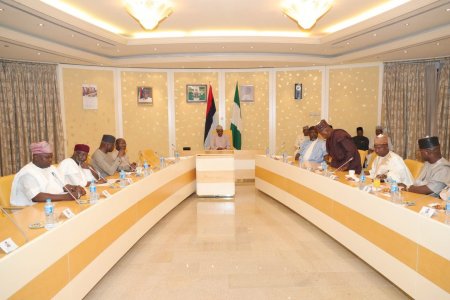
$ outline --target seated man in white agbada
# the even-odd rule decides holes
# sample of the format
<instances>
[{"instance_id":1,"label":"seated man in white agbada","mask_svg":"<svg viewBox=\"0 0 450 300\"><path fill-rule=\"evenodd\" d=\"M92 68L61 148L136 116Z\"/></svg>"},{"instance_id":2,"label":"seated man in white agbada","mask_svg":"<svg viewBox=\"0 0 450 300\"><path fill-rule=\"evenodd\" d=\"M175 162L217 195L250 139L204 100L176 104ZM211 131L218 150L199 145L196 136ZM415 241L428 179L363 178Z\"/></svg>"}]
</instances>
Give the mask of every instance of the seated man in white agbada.
<instances>
[{"instance_id":1,"label":"seated man in white agbada","mask_svg":"<svg viewBox=\"0 0 450 300\"><path fill-rule=\"evenodd\" d=\"M378 156L373 160L372 168L369 172L372 179L377 178L384 180L389 178L408 187L413 184L413 178L411 173L401 157L397 154L389 150L389 141L387 136L381 134L376 136L374 140L374 150Z\"/></svg>"},{"instance_id":2,"label":"seated man in white agbada","mask_svg":"<svg viewBox=\"0 0 450 300\"><path fill-rule=\"evenodd\" d=\"M217 135L212 135L210 143L210 149L215 150L226 150L231 149L231 146L229 136L223 134L223 128L221 125L217 125L216 129Z\"/></svg>"},{"instance_id":3,"label":"seated man in white agbada","mask_svg":"<svg viewBox=\"0 0 450 300\"><path fill-rule=\"evenodd\" d=\"M74 152L72 156L61 161L57 169L64 178L65 182L73 185L88 186L92 180L97 180L99 177L97 172L93 168L93 167L86 163L86 161L90 148L88 145L82 144L76 144L74 148ZM105 180L101 179L102 183Z\"/></svg>"},{"instance_id":4,"label":"seated man in white agbada","mask_svg":"<svg viewBox=\"0 0 450 300\"><path fill-rule=\"evenodd\" d=\"M295 160L300 160L304 162L313 162L320 163L324 161L324 156L328 155L327 154L326 147L326 143L323 139L318 139L318 132L314 125L307 130L309 135L308 139L304 141L300 148L297 152L295 156Z\"/></svg>"},{"instance_id":5,"label":"seated man in white agbada","mask_svg":"<svg viewBox=\"0 0 450 300\"><path fill-rule=\"evenodd\" d=\"M60 175L58 171L52 164L53 153L52 148L48 142L43 141L38 143L32 143L30 147L32 154L32 161L26 165L15 175L12 186L10 200L11 204L17 206L29 206L34 204L34 202L45 202L47 198L56 201L74 200L74 198L79 198L87 192L80 186L71 185L64 182L64 177Z\"/></svg>"}]
</instances>

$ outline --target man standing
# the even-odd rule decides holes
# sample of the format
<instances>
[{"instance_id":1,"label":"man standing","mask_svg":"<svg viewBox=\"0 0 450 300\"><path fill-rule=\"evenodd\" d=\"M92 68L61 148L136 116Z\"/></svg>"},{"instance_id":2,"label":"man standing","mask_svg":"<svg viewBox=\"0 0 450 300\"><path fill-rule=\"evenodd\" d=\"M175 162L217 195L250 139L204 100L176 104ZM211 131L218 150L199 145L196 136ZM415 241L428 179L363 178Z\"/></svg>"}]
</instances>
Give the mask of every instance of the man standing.
<instances>
[{"instance_id":1,"label":"man standing","mask_svg":"<svg viewBox=\"0 0 450 300\"><path fill-rule=\"evenodd\" d=\"M318 139L318 133L315 127L313 126L308 129L309 139L302 143L301 148L297 152L295 156L295 160L301 159L301 161L307 161L320 163L324 161L324 156L327 155L326 144L324 140Z\"/></svg>"},{"instance_id":2,"label":"man standing","mask_svg":"<svg viewBox=\"0 0 450 300\"><path fill-rule=\"evenodd\" d=\"M47 198L56 201L74 200L73 197L78 198L86 193L83 187L65 184L63 178L59 173L57 169L51 165L53 156L52 148L48 142L43 141L38 143L33 143L29 146L32 153L32 161L26 165L15 175L12 186L10 200L11 204L17 206L29 206L34 204L34 202L45 202ZM70 193L65 193L67 191Z\"/></svg>"},{"instance_id":3,"label":"man standing","mask_svg":"<svg viewBox=\"0 0 450 300\"><path fill-rule=\"evenodd\" d=\"M317 131L326 139L326 148L327 152L332 158L330 165L335 168L341 167L341 170L355 170L355 173L360 174L362 169L361 165L361 161L359 153L351 137L347 132L341 129L332 129L325 120L321 120L316 126Z\"/></svg>"},{"instance_id":4,"label":"man standing","mask_svg":"<svg viewBox=\"0 0 450 300\"><path fill-rule=\"evenodd\" d=\"M406 191L422 194L431 194L436 197L445 187L450 180L450 164L446 159L442 157L438 137L434 136L435 137L426 137L418 140L421 156L425 162L420 174L412 186L410 186Z\"/></svg>"},{"instance_id":5,"label":"man standing","mask_svg":"<svg viewBox=\"0 0 450 300\"><path fill-rule=\"evenodd\" d=\"M231 149L229 137L227 135L223 135L223 128L221 125L217 125L216 129L217 135L213 135L211 138L210 147L210 149L215 150L226 150Z\"/></svg>"},{"instance_id":6,"label":"man standing","mask_svg":"<svg viewBox=\"0 0 450 300\"><path fill-rule=\"evenodd\" d=\"M136 164L135 162L131 163L130 162L129 158L126 153L126 148L127 146L126 141L122 138L118 138L115 143L115 150L107 154L111 156L111 158L115 160L119 155L120 150L121 151L125 152L125 153L121 158L121 162L117 169L117 171L119 171L123 170L128 172L133 171L136 169Z\"/></svg>"},{"instance_id":7,"label":"man standing","mask_svg":"<svg viewBox=\"0 0 450 300\"><path fill-rule=\"evenodd\" d=\"M358 150L362 150L367 151L369 148L369 139L363 135L363 128L361 127L357 127L357 135L352 138Z\"/></svg>"},{"instance_id":8,"label":"man standing","mask_svg":"<svg viewBox=\"0 0 450 300\"><path fill-rule=\"evenodd\" d=\"M398 183L401 183L407 186L413 185L413 178L411 173L405 164L403 158L388 149L388 137L384 135L379 135L375 137L374 144L375 152L377 155L372 165L372 169L370 171L371 178L378 178L384 180L390 178Z\"/></svg>"},{"instance_id":9,"label":"man standing","mask_svg":"<svg viewBox=\"0 0 450 300\"><path fill-rule=\"evenodd\" d=\"M92 180L98 179L99 175L92 170L94 169L88 165L86 161L90 148L88 145L82 144L75 144L74 151L72 157L67 158L60 162L58 169L60 173L64 178L66 182L73 185L88 186Z\"/></svg>"},{"instance_id":10,"label":"man standing","mask_svg":"<svg viewBox=\"0 0 450 300\"><path fill-rule=\"evenodd\" d=\"M125 151L123 150L118 151L118 155L115 159L108 155L106 155L114 150L115 137L111 135L103 135L100 146L93 154L92 157L91 162L94 168L100 172L102 178L109 175L113 175L116 171L119 165L121 164L122 160L121 158L125 155Z\"/></svg>"}]
</instances>

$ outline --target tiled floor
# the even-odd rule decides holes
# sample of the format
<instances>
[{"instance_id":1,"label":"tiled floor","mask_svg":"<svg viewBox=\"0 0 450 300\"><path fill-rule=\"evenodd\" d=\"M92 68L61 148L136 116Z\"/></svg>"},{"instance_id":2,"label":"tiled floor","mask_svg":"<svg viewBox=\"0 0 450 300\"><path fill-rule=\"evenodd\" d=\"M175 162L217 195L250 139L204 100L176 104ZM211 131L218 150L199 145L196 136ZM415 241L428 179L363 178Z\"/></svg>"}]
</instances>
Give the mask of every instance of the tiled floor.
<instances>
[{"instance_id":1,"label":"tiled floor","mask_svg":"<svg viewBox=\"0 0 450 300\"><path fill-rule=\"evenodd\" d=\"M235 200L197 198L194 194L188 198L155 226L120 260L85 298L90 299L249 299L408 299L401 291L342 246L311 224L273 199L255 189L254 183L237 185Z\"/></svg>"}]
</instances>

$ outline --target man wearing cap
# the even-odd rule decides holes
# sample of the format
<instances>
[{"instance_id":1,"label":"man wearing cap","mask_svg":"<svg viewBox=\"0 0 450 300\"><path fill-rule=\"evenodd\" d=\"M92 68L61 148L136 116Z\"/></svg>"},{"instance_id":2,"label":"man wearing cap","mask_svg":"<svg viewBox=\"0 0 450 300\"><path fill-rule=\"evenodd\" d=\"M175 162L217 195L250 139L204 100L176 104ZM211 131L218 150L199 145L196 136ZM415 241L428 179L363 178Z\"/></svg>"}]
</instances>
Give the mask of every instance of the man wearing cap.
<instances>
[{"instance_id":1,"label":"man wearing cap","mask_svg":"<svg viewBox=\"0 0 450 300\"><path fill-rule=\"evenodd\" d=\"M90 148L88 145L82 144L75 144L74 151L72 157L67 158L60 162L58 169L60 173L64 178L66 182L73 185L88 186L92 180L98 179L98 175L93 168L86 163L86 161Z\"/></svg>"},{"instance_id":2,"label":"man wearing cap","mask_svg":"<svg viewBox=\"0 0 450 300\"><path fill-rule=\"evenodd\" d=\"M388 137L381 134L375 137L374 144L374 149L377 156L372 164L372 168L369 172L372 179L377 178L384 180L390 178L398 183L401 183L407 186L411 186L413 183L413 178L411 173L404 162L404 160L397 154L389 150L388 145Z\"/></svg>"},{"instance_id":3,"label":"man wearing cap","mask_svg":"<svg viewBox=\"0 0 450 300\"><path fill-rule=\"evenodd\" d=\"M302 134L297 136L294 146L297 154L298 150L299 151L303 143L310 140L309 133L309 128L311 128L307 125L304 125L302 129Z\"/></svg>"},{"instance_id":4,"label":"man wearing cap","mask_svg":"<svg viewBox=\"0 0 450 300\"><path fill-rule=\"evenodd\" d=\"M381 134L385 134L383 132L383 127L379 125L377 125L375 129L375 137ZM369 153L372 153L374 150L374 139L373 137L370 141L369 146ZM388 135L388 147L391 152L393 150L393 146L390 138ZM368 160L370 159L368 158L367 158Z\"/></svg>"},{"instance_id":5,"label":"man wearing cap","mask_svg":"<svg viewBox=\"0 0 450 300\"><path fill-rule=\"evenodd\" d=\"M117 171L119 171L123 170L128 172L133 171L136 169L136 164L135 162L131 163L130 162L128 155L126 153L126 149L127 145L125 140L122 138L118 138L115 143L115 150L107 154L113 158L111 159L116 159L119 155L120 150L125 152L125 153L121 158L121 164L118 166Z\"/></svg>"},{"instance_id":6,"label":"man wearing cap","mask_svg":"<svg viewBox=\"0 0 450 300\"><path fill-rule=\"evenodd\" d=\"M326 148L327 152L332 159L330 165L335 168L341 168L342 171L349 170L355 170L355 173L360 174L362 169L361 165L361 161L359 153L351 137L345 130L339 129L335 129L331 128L325 120L321 120L316 126L317 131L326 139Z\"/></svg>"},{"instance_id":7,"label":"man wearing cap","mask_svg":"<svg viewBox=\"0 0 450 300\"><path fill-rule=\"evenodd\" d=\"M210 143L210 149L215 150L226 150L231 149L229 137L227 135L223 135L223 128L221 125L217 125L216 129L217 135L212 135Z\"/></svg>"},{"instance_id":8,"label":"man wearing cap","mask_svg":"<svg viewBox=\"0 0 450 300\"><path fill-rule=\"evenodd\" d=\"M53 153L52 148L48 142L43 141L38 143L32 143L30 147L32 154L32 161L26 165L15 175L12 186L10 200L11 204L17 206L29 206L34 204L34 202L45 202L47 198L55 201L74 200L74 197L79 198L87 192L80 186L71 185L64 182L64 177L60 175L58 171L52 164Z\"/></svg>"},{"instance_id":9,"label":"man wearing cap","mask_svg":"<svg viewBox=\"0 0 450 300\"><path fill-rule=\"evenodd\" d=\"M295 160L301 159L301 161L307 161L320 163L324 161L324 156L327 155L326 148L326 144L324 140L318 138L318 133L315 127L311 126L308 131L309 133L309 138L302 144L300 149L297 152L295 156Z\"/></svg>"},{"instance_id":10,"label":"man wearing cap","mask_svg":"<svg viewBox=\"0 0 450 300\"><path fill-rule=\"evenodd\" d=\"M446 159L442 157L438 137L434 136L432 137L426 137L418 140L421 156L425 162L420 174L412 186L410 186L406 191L422 194L430 194L437 197L441 191L445 188L448 182L450 182L450 164Z\"/></svg>"},{"instance_id":11,"label":"man wearing cap","mask_svg":"<svg viewBox=\"0 0 450 300\"><path fill-rule=\"evenodd\" d=\"M364 133L363 128L361 127L357 127L357 135L352 138L358 150L360 150L367 151L369 148L369 139L363 135Z\"/></svg>"},{"instance_id":12,"label":"man wearing cap","mask_svg":"<svg viewBox=\"0 0 450 300\"><path fill-rule=\"evenodd\" d=\"M125 154L125 150L119 150L117 157L114 158L107 154L113 151L114 147L115 140L116 140L114 136L110 135L103 135L100 146L93 154L91 159L91 163L94 168L100 173L101 177L103 177L114 174L122 162L122 158Z\"/></svg>"}]
</instances>

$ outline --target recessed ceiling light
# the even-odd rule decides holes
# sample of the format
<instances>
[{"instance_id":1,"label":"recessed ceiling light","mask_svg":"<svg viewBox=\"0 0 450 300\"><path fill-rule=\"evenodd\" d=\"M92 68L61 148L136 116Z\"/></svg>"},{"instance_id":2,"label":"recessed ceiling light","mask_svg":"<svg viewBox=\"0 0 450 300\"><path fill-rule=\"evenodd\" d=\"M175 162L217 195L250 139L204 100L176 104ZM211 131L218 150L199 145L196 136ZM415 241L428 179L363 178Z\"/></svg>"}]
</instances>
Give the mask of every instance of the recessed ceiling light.
<instances>
[{"instance_id":1,"label":"recessed ceiling light","mask_svg":"<svg viewBox=\"0 0 450 300\"><path fill-rule=\"evenodd\" d=\"M406 50L404 50L405 55L407 53L409 52Z\"/></svg>"},{"instance_id":2,"label":"recessed ceiling light","mask_svg":"<svg viewBox=\"0 0 450 300\"><path fill-rule=\"evenodd\" d=\"M373 36L376 37L377 35L378 34L374 33Z\"/></svg>"},{"instance_id":3,"label":"recessed ceiling light","mask_svg":"<svg viewBox=\"0 0 450 300\"><path fill-rule=\"evenodd\" d=\"M449 12L450 12L450 8L447 8L446 11Z\"/></svg>"},{"instance_id":4,"label":"recessed ceiling light","mask_svg":"<svg viewBox=\"0 0 450 300\"><path fill-rule=\"evenodd\" d=\"M37 52L37 55L41 55L41 53L39 52Z\"/></svg>"},{"instance_id":5,"label":"recessed ceiling light","mask_svg":"<svg viewBox=\"0 0 450 300\"><path fill-rule=\"evenodd\" d=\"M250 46L251 49L254 49L254 46Z\"/></svg>"},{"instance_id":6,"label":"recessed ceiling light","mask_svg":"<svg viewBox=\"0 0 450 300\"><path fill-rule=\"evenodd\" d=\"M225 46L222 46L222 49L225 49Z\"/></svg>"},{"instance_id":7,"label":"recessed ceiling light","mask_svg":"<svg viewBox=\"0 0 450 300\"><path fill-rule=\"evenodd\" d=\"M350 42L347 42L346 45L350 45Z\"/></svg>"},{"instance_id":8,"label":"recessed ceiling light","mask_svg":"<svg viewBox=\"0 0 450 300\"><path fill-rule=\"evenodd\" d=\"M71 34L72 39L74 37L76 36L73 34Z\"/></svg>"},{"instance_id":9,"label":"recessed ceiling light","mask_svg":"<svg viewBox=\"0 0 450 300\"><path fill-rule=\"evenodd\" d=\"M39 23L39 26L42 27L45 25L43 23Z\"/></svg>"},{"instance_id":10,"label":"recessed ceiling light","mask_svg":"<svg viewBox=\"0 0 450 300\"><path fill-rule=\"evenodd\" d=\"M405 23L405 26L409 26L409 23Z\"/></svg>"},{"instance_id":11,"label":"recessed ceiling light","mask_svg":"<svg viewBox=\"0 0 450 300\"><path fill-rule=\"evenodd\" d=\"M0 12L4 11L3 10L3 8L0 8Z\"/></svg>"},{"instance_id":12,"label":"recessed ceiling light","mask_svg":"<svg viewBox=\"0 0 450 300\"><path fill-rule=\"evenodd\" d=\"M441 43L437 42L436 45L439 46L440 44Z\"/></svg>"},{"instance_id":13,"label":"recessed ceiling light","mask_svg":"<svg viewBox=\"0 0 450 300\"><path fill-rule=\"evenodd\" d=\"M294 49L291 47L288 49L292 51Z\"/></svg>"},{"instance_id":14,"label":"recessed ceiling light","mask_svg":"<svg viewBox=\"0 0 450 300\"><path fill-rule=\"evenodd\" d=\"M152 50L157 51L158 49L156 47Z\"/></svg>"},{"instance_id":15,"label":"recessed ceiling light","mask_svg":"<svg viewBox=\"0 0 450 300\"><path fill-rule=\"evenodd\" d=\"M95 44L98 46L100 46L100 43Z\"/></svg>"}]
</instances>

